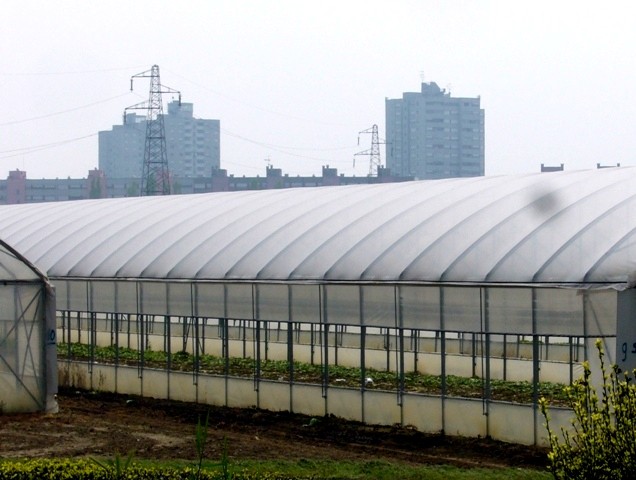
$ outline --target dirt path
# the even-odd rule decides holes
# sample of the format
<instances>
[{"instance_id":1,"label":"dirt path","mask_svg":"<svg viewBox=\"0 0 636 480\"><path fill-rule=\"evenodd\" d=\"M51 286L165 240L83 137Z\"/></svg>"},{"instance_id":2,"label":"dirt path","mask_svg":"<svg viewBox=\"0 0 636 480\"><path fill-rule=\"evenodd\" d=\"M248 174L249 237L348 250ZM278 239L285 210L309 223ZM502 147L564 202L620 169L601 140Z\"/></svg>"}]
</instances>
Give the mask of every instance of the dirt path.
<instances>
[{"instance_id":1,"label":"dirt path","mask_svg":"<svg viewBox=\"0 0 636 480\"><path fill-rule=\"evenodd\" d=\"M451 464L461 466L510 466L543 468L546 464L545 450L479 439L465 439L436 435L427 435L407 428L368 426L332 417L311 418L303 415L247 409L224 408L127 396L63 390L59 396L59 414L21 414L0 416L0 457L61 457L125 455L132 450L135 458L162 459L195 459L194 435L198 419L204 420L209 413L209 429L206 458L215 459L220 457L225 437L230 458L271 459L311 459L388 460L422 464Z\"/></svg>"}]
</instances>

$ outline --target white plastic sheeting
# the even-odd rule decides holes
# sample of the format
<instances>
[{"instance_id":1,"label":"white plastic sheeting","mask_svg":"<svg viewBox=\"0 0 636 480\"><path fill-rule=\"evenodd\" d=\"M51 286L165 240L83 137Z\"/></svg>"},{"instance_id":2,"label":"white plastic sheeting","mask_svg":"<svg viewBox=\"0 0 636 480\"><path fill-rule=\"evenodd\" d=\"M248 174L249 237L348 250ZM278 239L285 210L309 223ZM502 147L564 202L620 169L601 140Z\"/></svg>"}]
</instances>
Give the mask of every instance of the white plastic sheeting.
<instances>
[{"instance_id":1,"label":"white plastic sheeting","mask_svg":"<svg viewBox=\"0 0 636 480\"><path fill-rule=\"evenodd\" d=\"M631 220L636 208L636 168L625 168L352 186L203 194L199 195L112 199L0 207L0 234L51 277L134 278L259 281L443 282L543 284L615 284L620 288L631 286L636 278L636 226Z\"/></svg>"},{"instance_id":2,"label":"white plastic sheeting","mask_svg":"<svg viewBox=\"0 0 636 480\"><path fill-rule=\"evenodd\" d=\"M27 262L18 254L0 240L0 282L8 281L39 282L41 278L34 267Z\"/></svg>"},{"instance_id":3,"label":"white plastic sheeting","mask_svg":"<svg viewBox=\"0 0 636 480\"><path fill-rule=\"evenodd\" d=\"M6 244L0 240L0 413L25 412L41 410L54 411L57 407L54 396L57 391L57 376L55 342L55 308L53 292L44 276L22 256Z\"/></svg>"}]
</instances>

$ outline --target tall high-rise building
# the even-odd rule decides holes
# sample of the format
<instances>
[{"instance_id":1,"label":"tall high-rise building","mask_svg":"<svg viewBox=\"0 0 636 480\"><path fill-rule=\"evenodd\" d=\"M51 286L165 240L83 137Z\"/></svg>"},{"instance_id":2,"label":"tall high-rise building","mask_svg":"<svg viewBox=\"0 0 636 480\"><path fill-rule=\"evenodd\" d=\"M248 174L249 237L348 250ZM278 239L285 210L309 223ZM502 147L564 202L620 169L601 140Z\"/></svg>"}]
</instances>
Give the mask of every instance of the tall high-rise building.
<instances>
[{"instance_id":1,"label":"tall high-rise building","mask_svg":"<svg viewBox=\"0 0 636 480\"><path fill-rule=\"evenodd\" d=\"M168 113L163 115L164 121L169 172L176 177L199 177L210 176L213 169L220 169L220 120L198 119L193 117L193 104L173 101L168 104ZM110 131L99 131L99 167L108 178L140 178L142 174L146 129L146 117L129 112L123 125L114 125Z\"/></svg>"},{"instance_id":2,"label":"tall high-rise building","mask_svg":"<svg viewBox=\"0 0 636 480\"><path fill-rule=\"evenodd\" d=\"M386 99L386 166L394 176L410 176L420 179L434 179L456 177L469 177L485 175L485 153L484 110L480 108L480 98L453 98L450 93L432 82L421 84L421 92L406 92L401 99Z\"/></svg>"}]
</instances>

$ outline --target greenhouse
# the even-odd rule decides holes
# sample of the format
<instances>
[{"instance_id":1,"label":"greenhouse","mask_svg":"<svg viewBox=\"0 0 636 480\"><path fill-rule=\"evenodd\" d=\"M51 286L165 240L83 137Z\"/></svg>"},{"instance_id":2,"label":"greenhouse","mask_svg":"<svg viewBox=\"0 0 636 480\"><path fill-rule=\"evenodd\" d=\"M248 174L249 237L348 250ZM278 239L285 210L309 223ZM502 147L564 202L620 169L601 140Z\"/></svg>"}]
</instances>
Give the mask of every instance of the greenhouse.
<instances>
[{"instance_id":1,"label":"greenhouse","mask_svg":"<svg viewBox=\"0 0 636 480\"><path fill-rule=\"evenodd\" d=\"M0 240L0 414L7 413L42 411L54 412L58 409L55 397L57 390L57 371L55 337L56 327L55 299L53 291L45 276L10 246Z\"/></svg>"},{"instance_id":2,"label":"greenhouse","mask_svg":"<svg viewBox=\"0 0 636 480\"><path fill-rule=\"evenodd\" d=\"M0 206L0 234L49 276L57 291L60 380L63 384L213 404L286 410L313 415L332 414L369 423L411 425L423 431L490 437L508 441L539 444L546 440L536 402L580 375L582 359L595 360L594 340L602 338L610 359L626 366L634 363L633 288L636 279L635 168L346 186ZM555 399L555 422L567 423L567 409L560 413Z\"/></svg>"}]
</instances>

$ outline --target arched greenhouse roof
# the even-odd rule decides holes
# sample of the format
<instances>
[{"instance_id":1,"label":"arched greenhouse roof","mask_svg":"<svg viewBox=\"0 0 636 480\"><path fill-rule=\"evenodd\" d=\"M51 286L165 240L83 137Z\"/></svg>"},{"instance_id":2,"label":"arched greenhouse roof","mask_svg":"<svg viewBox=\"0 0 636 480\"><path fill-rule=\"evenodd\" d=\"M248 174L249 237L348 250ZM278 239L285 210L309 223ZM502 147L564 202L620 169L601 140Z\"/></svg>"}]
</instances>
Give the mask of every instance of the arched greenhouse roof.
<instances>
[{"instance_id":1,"label":"arched greenhouse roof","mask_svg":"<svg viewBox=\"0 0 636 480\"><path fill-rule=\"evenodd\" d=\"M611 284L621 289L634 284L636 273L636 167L624 167L612 169L347 186L110 199L0 206L0 235L51 277L179 279L191 280L324 282L435 282L535 284Z\"/></svg>"}]
</instances>

